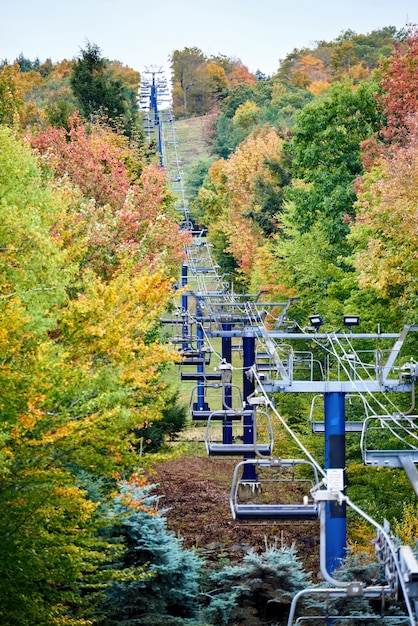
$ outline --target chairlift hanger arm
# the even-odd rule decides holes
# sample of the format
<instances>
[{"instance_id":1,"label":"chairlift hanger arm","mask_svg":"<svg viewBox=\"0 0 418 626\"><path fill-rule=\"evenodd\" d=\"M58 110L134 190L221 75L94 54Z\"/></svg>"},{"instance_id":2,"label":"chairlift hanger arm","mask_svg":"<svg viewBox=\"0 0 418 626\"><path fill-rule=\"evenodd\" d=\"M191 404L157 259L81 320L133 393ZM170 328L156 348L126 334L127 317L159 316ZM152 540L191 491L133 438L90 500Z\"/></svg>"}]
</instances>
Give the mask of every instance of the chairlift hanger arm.
<instances>
[{"instance_id":1,"label":"chairlift hanger arm","mask_svg":"<svg viewBox=\"0 0 418 626\"><path fill-rule=\"evenodd\" d=\"M385 363L382 368L382 381L385 382L391 369L392 368L397 357L409 332L414 332L418 331L418 325L406 325L400 335L398 335L398 339L395 343Z\"/></svg>"}]
</instances>

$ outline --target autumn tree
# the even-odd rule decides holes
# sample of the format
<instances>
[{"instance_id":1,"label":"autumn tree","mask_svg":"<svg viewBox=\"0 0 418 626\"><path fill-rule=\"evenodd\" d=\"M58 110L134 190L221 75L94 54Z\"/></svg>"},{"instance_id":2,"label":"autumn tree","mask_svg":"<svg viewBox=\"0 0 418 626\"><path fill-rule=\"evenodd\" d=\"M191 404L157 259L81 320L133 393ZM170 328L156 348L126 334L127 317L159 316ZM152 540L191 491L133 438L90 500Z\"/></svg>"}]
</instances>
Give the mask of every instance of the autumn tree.
<instances>
[{"instance_id":1,"label":"autumn tree","mask_svg":"<svg viewBox=\"0 0 418 626\"><path fill-rule=\"evenodd\" d=\"M193 47L174 51L171 56L171 62L173 89L173 106L174 114L178 117L187 117L205 114L212 110L217 103L228 95L230 89L234 89L238 85L252 85L258 82L256 78L241 61L231 59L223 55L214 55L208 58L199 48Z\"/></svg>"},{"instance_id":2,"label":"autumn tree","mask_svg":"<svg viewBox=\"0 0 418 626\"><path fill-rule=\"evenodd\" d=\"M74 591L74 584L82 566L80 559L89 559L85 538L95 506L70 478L56 447L53 451L53 441L59 438L60 425L50 403L51 414L46 411L47 399L58 379L59 357L47 335L56 328L58 309L66 303L66 292L73 270L68 258L60 248L59 241L50 237L51 228L60 218L60 204L49 189L42 184L41 176L27 149L22 146L4 129L0 129L1 155L0 181L1 197L1 293L0 338L3 356L0 368L0 377L3 391L1 401L1 487L0 491L1 583L0 615L3 624L51 624L59 603L65 604Z\"/></svg>"},{"instance_id":3,"label":"autumn tree","mask_svg":"<svg viewBox=\"0 0 418 626\"><path fill-rule=\"evenodd\" d=\"M105 126L97 124L88 132L78 118L74 117L71 121L70 130L51 128L32 139L32 144L52 167L58 180L68 177L84 198L82 208L77 207L71 218L74 225L85 238L87 245L86 252L89 264L101 276L110 276L128 250L140 267L150 266L175 273L183 255L181 243L185 241L186 234L180 235L173 197L166 185L163 171L156 166L138 162L135 146L131 147L126 138L113 132ZM177 233L177 237L167 239L167 231Z\"/></svg>"},{"instance_id":4,"label":"autumn tree","mask_svg":"<svg viewBox=\"0 0 418 626\"><path fill-rule=\"evenodd\" d=\"M388 299L392 308L402 313L403 320L414 323L418 304L417 298L418 288L417 282L418 264L415 251L418 245L418 204L417 200L418 176L418 134L417 121L410 117L408 123L410 132L407 144L397 150L392 158L382 160L363 179L357 206L357 217L351 236L357 247L355 262L359 284L362 289L370 288L380 296Z\"/></svg>"},{"instance_id":5,"label":"autumn tree","mask_svg":"<svg viewBox=\"0 0 418 626\"><path fill-rule=\"evenodd\" d=\"M315 57L310 54L306 54L301 56L300 60L295 65L291 72L292 83L302 88L307 87L314 92L318 93L319 89L315 89L314 84L321 85L322 90L330 85L329 80L330 76L328 71L326 70L324 62L320 59Z\"/></svg>"},{"instance_id":6,"label":"autumn tree","mask_svg":"<svg viewBox=\"0 0 418 626\"><path fill-rule=\"evenodd\" d=\"M136 430L160 419L174 397L162 381L162 371L173 358L158 338L157 323L172 294L175 259L182 256L182 239L167 238L163 223L170 224L171 198L158 171L137 161L137 151L129 148L128 139L98 125L88 135L76 120L70 131L50 129L36 137L37 159L4 128L0 129L1 250L0 325L2 398L0 415L2 468L0 479L1 589L0 612L2 624L51 626L58 622L84 626L94 613L89 607L102 583L98 566L112 558L114 547L100 536L104 508L112 501L117 479L129 477L138 464Z\"/></svg>"},{"instance_id":7,"label":"autumn tree","mask_svg":"<svg viewBox=\"0 0 418 626\"><path fill-rule=\"evenodd\" d=\"M209 171L209 179L204 185L199 195L200 202L205 211L204 223L210 227L210 236L217 250L216 239L220 237L226 252L231 254L237 264L242 280L249 276L255 252L262 239L262 231L257 218L263 208L255 201L256 189L260 190L260 178L273 183L272 171L267 163L279 153L281 141L276 131L268 126L256 128L227 160L221 160L213 164ZM278 213L281 208L277 205Z\"/></svg>"},{"instance_id":8,"label":"autumn tree","mask_svg":"<svg viewBox=\"0 0 418 626\"><path fill-rule=\"evenodd\" d=\"M221 66L215 63L210 61L206 66L206 70L209 76L210 82L210 91L212 95L216 98L220 98L225 96L227 92L229 86L229 82L226 75L225 69Z\"/></svg>"},{"instance_id":9,"label":"autumn tree","mask_svg":"<svg viewBox=\"0 0 418 626\"><path fill-rule=\"evenodd\" d=\"M0 70L0 124L6 124L10 126L18 126L24 105L24 94L20 82L20 70L18 65L6 65Z\"/></svg>"},{"instance_id":10,"label":"autumn tree","mask_svg":"<svg viewBox=\"0 0 418 626\"><path fill-rule=\"evenodd\" d=\"M339 82L348 78L352 80L359 79L362 71L361 80L367 80L373 70L378 66L381 59L390 56L396 43L403 40L406 34L405 28L398 31L393 25L365 34L358 34L351 30L343 31L334 41L320 41L312 48L294 49L282 60L275 76L281 80L290 80L299 86L305 81L305 86L311 88L312 68L321 69L322 77L317 74L315 80L319 82Z\"/></svg>"},{"instance_id":11,"label":"autumn tree","mask_svg":"<svg viewBox=\"0 0 418 626\"><path fill-rule=\"evenodd\" d=\"M257 81L255 75L250 72L246 66L239 62L236 67L229 75L229 80L231 87L235 87L239 84L243 84L254 85Z\"/></svg>"},{"instance_id":12,"label":"autumn tree","mask_svg":"<svg viewBox=\"0 0 418 626\"><path fill-rule=\"evenodd\" d=\"M196 88L199 81L198 72L201 67L206 61L206 57L202 51L195 47L189 48L187 47L180 51L176 49L171 56L171 66L173 78L173 87L179 86L182 99L183 115L188 116L189 112L189 108L188 104L189 94Z\"/></svg>"},{"instance_id":13,"label":"autumn tree","mask_svg":"<svg viewBox=\"0 0 418 626\"><path fill-rule=\"evenodd\" d=\"M386 143L403 145L408 139L410 121L415 124L414 117L418 104L418 30L415 29L405 43L399 43L392 55L383 65L382 76L380 84L381 91L380 104L385 117L385 121L381 131L381 135Z\"/></svg>"}]
</instances>

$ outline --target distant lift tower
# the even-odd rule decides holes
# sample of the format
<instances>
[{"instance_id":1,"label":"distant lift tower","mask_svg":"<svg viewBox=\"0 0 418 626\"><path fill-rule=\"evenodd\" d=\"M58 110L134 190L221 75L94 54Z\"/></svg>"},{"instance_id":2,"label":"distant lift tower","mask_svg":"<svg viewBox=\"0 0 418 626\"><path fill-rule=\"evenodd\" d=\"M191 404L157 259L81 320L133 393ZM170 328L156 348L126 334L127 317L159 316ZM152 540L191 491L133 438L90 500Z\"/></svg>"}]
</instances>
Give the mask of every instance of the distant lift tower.
<instances>
[{"instance_id":1,"label":"distant lift tower","mask_svg":"<svg viewBox=\"0 0 418 626\"><path fill-rule=\"evenodd\" d=\"M161 103L168 94L168 88L166 78L164 77L162 67L156 66L146 66L144 76L141 82L140 93L140 98L141 108L148 110L147 124L147 128L153 131L156 135L158 150L160 161L160 165L163 165L163 147L162 134L159 109Z\"/></svg>"}]
</instances>

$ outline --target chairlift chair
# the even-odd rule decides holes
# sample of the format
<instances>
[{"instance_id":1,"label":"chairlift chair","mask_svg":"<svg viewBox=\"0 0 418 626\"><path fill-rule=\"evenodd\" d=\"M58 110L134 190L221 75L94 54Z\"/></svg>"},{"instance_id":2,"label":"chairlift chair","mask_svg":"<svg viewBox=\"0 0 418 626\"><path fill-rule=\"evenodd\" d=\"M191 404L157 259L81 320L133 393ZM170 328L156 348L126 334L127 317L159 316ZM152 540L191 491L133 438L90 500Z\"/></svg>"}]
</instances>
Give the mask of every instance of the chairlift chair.
<instances>
[{"instance_id":1,"label":"chairlift chair","mask_svg":"<svg viewBox=\"0 0 418 626\"><path fill-rule=\"evenodd\" d=\"M243 408L242 394L240 389L237 385L227 384L230 394L227 403L225 400L225 384L223 381L213 382L204 381L204 382L194 386L191 393L190 404L190 414L193 420L201 421L206 420L211 416L211 420L242 420L244 416L249 414Z\"/></svg>"},{"instance_id":2,"label":"chairlift chair","mask_svg":"<svg viewBox=\"0 0 418 626\"><path fill-rule=\"evenodd\" d=\"M390 467L403 467L402 457L411 459L414 464L418 463L418 415L393 414L380 416L376 415L370 416L364 421L360 445L362 453L363 462L367 465Z\"/></svg>"},{"instance_id":3,"label":"chairlift chair","mask_svg":"<svg viewBox=\"0 0 418 626\"><path fill-rule=\"evenodd\" d=\"M309 486L308 492L318 482L318 475L316 467L309 461L294 459L290 460L271 458L269 459L249 459L239 462L234 471L230 494L230 508L234 519L251 521L262 520L279 520L283 521L294 520L302 521L317 520L319 513L319 506L313 502L306 493L306 487ZM279 483L303 487L305 492L300 503L289 503L278 502L281 485ZM246 465L252 465L256 470L267 469L267 475L262 477L258 476L257 480L253 485L238 477ZM308 470L312 478L307 478L298 472L303 468ZM279 475L283 471L291 475L287 478Z\"/></svg>"},{"instance_id":4,"label":"chairlift chair","mask_svg":"<svg viewBox=\"0 0 418 626\"><path fill-rule=\"evenodd\" d=\"M317 434L323 434L325 431L325 423L323 419L319 420L315 419L315 411L319 400L323 398L323 394L316 394L312 399L309 419L312 433ZM346 420L345 425L345 433L362 433L364 420ZM359 398L362 402L365 418L367 418L369 411L366 401L362 394L347 394L346 399L350 402L354 399ZM324 413L324 409L322 406L322 416Z\"/></svg>"},{"instance_id":5,"label":"chairlift chair","mask_svg":"<svg viewBox=\"0 0 418 626\"><path fill-rule=\"evenodd\" d=\"M258 457L271 455L274 443L274 437L270 417L267 412L251 410L253 441L250 443L245 443L243 435L244 425L235 421L229 420L228 415L222 424L222 429L214 427L213 420L211 414L208 418L205 436L205 444L207 452L209 456L238 456L255 455ZM225 434L227 440L231 443L224 443Z\"/></svg>"}]
</instances>

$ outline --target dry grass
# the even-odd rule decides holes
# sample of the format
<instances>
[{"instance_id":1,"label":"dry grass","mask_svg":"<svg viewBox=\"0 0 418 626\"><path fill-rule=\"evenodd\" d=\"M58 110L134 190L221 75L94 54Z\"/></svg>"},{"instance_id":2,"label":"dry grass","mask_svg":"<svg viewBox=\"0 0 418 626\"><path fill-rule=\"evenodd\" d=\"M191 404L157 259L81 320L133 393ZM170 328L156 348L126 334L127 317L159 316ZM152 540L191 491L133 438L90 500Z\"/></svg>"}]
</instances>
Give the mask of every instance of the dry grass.
<instances>
[{"instance_id":1,"label":"dry grass","mask_svg":"<svg viewBox=\"0 0 418 626\"><path fill-rule=\"evenodd\" d=\"M205 140L205 129L210 120L210 114L200 117L178 120L176 122L177 135L179 142L179 150L183 167L186 168L191 164L198 160L209 156L209 150Z\"/></svg>"}]
</instances>

